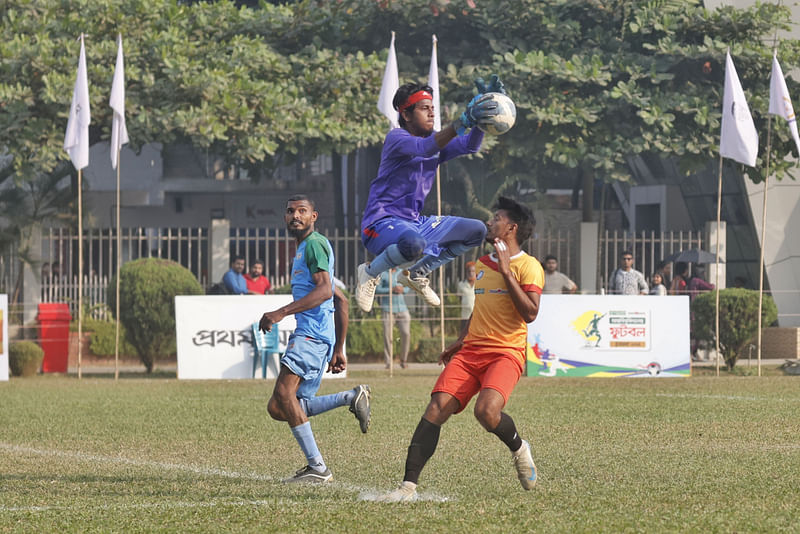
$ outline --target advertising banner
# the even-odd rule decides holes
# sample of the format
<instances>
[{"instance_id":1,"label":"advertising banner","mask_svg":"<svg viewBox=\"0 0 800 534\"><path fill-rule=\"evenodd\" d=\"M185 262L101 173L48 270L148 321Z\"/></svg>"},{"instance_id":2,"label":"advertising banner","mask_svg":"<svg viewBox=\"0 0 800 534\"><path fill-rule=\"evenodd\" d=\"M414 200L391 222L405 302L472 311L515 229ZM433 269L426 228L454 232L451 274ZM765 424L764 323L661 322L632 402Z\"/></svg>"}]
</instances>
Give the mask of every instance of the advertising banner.
<instances>
[{"instance_id":1,"label":"advertising banner","mask_svg":"<svg viewBox=\"0 0 800 534\"><path fill-rule=\"evenodd\" d=\"M5 381L9 380L8 372L9 372L8 349L8 300L6 294L0 294L0 380Z\"/></svg>"},{"instance_id":2,"label":"advertising banner","mask_svg":"<svg viewBox=\"0 0 800 534\"><path fill-rule=\"evenodd\" d=\"M293 301L292 295L205 295L201 296L176 296L175 301L178 379L224 379L253 378L253 359L255 354L253 341L252 324L257 323L265 312L274 310ZM284 318L277 326L279 330L279 350L281 354L285 351L287 342L296 325L294 315ZM346 371L338 374L326 373L323 378L346 378ZM276 378L275 367L270 365L267 369L267 378ZM261 376L260 363L256 375Z\"/></svg>"},{"instance_id":3,"label":"advertising banner","mask_svg":"<svg viewBox=\"0 0 800 534\"><path fill-rule=\"evenodd\" d=\"M605 377L658 376L662 377L689 376L691 371L689 296L558 295L542 295L539 316L528 328L529 345L526 375L552 377L560 376Z\"/></svg>"}]
</instances>

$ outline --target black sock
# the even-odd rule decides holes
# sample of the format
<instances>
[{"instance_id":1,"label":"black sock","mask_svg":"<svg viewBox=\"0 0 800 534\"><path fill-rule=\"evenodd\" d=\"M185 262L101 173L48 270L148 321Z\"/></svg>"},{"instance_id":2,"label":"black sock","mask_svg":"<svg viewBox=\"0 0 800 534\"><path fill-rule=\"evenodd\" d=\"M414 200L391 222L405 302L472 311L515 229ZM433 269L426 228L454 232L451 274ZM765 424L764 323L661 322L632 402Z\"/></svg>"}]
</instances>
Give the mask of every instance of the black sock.
<instances>
[{"instance_id":1,"label":"black sock","mask_svg":"<svg viewBox=\"0 0 800 534\"><path fill-rule=\"evenodd\" d=\"M517 433L514 421L510 416L503 412L501 412L500 421L495 429L491 431L494 434L509 447L512 452L516 451L522 446L522 440Z\"/></svg>"},{"instance_id":2,"label":"black sock","mask_svg":"<svg viewBox=\"0 0 800 534\"><path fill-rule=\"evenodd\" d=\"M406 460L404 481L409 481L416 484L423 468L428 460L433 454L437 446L441 427L430 422L422 418L419 423L412 437L411 443L408 449L408 455Z\"/></svg>"}]
</instances>

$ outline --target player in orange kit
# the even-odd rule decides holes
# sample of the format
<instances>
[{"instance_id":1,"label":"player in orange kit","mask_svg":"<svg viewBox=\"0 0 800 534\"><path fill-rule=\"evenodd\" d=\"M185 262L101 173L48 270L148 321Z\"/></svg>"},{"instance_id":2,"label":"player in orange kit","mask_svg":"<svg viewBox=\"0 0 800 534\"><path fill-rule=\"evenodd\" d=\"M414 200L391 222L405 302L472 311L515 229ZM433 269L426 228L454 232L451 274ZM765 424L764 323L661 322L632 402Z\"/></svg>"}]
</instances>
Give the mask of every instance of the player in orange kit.
<instances>
[{"instance_id":1,"label":"player in orange kit","mask_svg":"<svg viewBox=\"0 0 800 534\"><path fill-rule=\"evenodd\" d=\"M540 297L544 283L544 271L538 260L521 250L520 245L531 235L535 222L530 210L510 198L500 197L493 217L487 224L488 232L485 240L494 245L496 251L479 259L476 265L475 306L472 315L457 341L443 351L439 359L445 366L434 387L429 404L412 437L407 456L403 481L397 489L377 499L384 502L415 501L417 482L422 469L437 447L441 427L450 416L463 410L474 395L478 394L474 409L475 417L486 430L493 433L509 447L518 477L523 488L528 491L536 484L537 473L529 443L521 438L511 417L502 410L524 369L527 337L527 325L537 317Z\"/></svg>"}]
</instances>

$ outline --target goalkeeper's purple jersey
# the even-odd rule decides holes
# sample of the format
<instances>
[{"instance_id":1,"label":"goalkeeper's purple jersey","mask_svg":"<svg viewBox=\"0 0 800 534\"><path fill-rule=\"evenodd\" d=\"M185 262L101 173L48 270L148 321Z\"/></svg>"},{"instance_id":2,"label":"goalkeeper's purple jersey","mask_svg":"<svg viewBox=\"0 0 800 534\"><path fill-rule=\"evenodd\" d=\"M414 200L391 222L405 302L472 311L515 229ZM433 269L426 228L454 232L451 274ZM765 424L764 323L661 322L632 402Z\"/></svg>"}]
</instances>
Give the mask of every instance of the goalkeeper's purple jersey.
<instances>
[{"instance_id":1,"label":"goalkeeper's purple jersey","mask_svg":"<svg viewBox=\"0 0 800 534\"><path fill-rule=\"evenodd\" d=\"M395 128L388 133L385 139L377 177L372 182L362 221L362 230L367 228L375 222L387 216L393 216L409 220L418 220L426 198L434 183L437 165L461 155L475 153L479 150L483 137L483 132L477 128L472 128L468 135L456 137L449 142L444 149L438 149L433 133L427 137L416 137L403 128Z\"/></svg>"}]
</instances>

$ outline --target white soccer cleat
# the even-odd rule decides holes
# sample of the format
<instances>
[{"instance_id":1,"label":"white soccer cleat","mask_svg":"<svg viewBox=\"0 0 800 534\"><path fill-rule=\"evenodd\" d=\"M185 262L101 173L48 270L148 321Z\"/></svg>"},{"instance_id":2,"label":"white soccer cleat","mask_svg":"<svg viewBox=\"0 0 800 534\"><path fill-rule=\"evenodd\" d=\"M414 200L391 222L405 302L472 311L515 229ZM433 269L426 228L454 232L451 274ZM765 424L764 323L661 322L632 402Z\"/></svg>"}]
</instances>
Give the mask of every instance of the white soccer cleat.
<instances>
[{"instance_id":1,"label":"white soccer cleat","mask_svg":"<svg viewBox=\"0 0 800 534\"><path fill-rule=\"evenodd\" d=\"M512 453L513 462L520 482L522 486L525 490L530 490L535 486L537 479L537 470L533 460L529 443L523 439L522 445L518 451Z\"/></svg>"},{"instance_id":2,"label":"white soccer cleat","mask_svg":"<svg viewBox=\"0 0 800 534\"><path fill-rule=\"evenodd\" d=\"M357 269L357 286L355 292L356 303L363 312L367 313L372 310L375 292L380 282L380 276L372 277L366 271L367 267L367 263L361 263Z\"/></svg>"},{"instance_id":3,"label":"white soccer cleat","mask_svg":"<svg viewBox=\"0 0 800 534\"><path fill-rule=\"evenodd\" d=\"M415 291L424 299L426 303L432 306L440 306L441 302L439 297L430 287L430 282L428 278L420 276L418 277L412 277L411 273L407 270L398 274L397 278L397 282Z\"/></svg>"},{"instance_id":4,"label":"white soccer cleat","mask_svg":"<svg viewBox=\"0 0 800 534\"><path fill-rule=\"evenodd\" d=\"M371 410L370 406L371 398L371 391L369 385L360 385L353 389L355 394L350 404L349 410L353 413L359 422L362 433L366 433L369 428L371 420Z\"/></svg>"},{"instance_id":5,"label":"white soccer cleat","mask_svg":"<svg viewBox=\"0 0 800 534\"><path fill-rule=\"evenodd\" d=\"M417 484L407 481L403 481L398 488L391 492L381 496L376 499L377 502L392 503L412 502L418 500L418 495L416 490Z\"/></svg>"}]
</instances>

